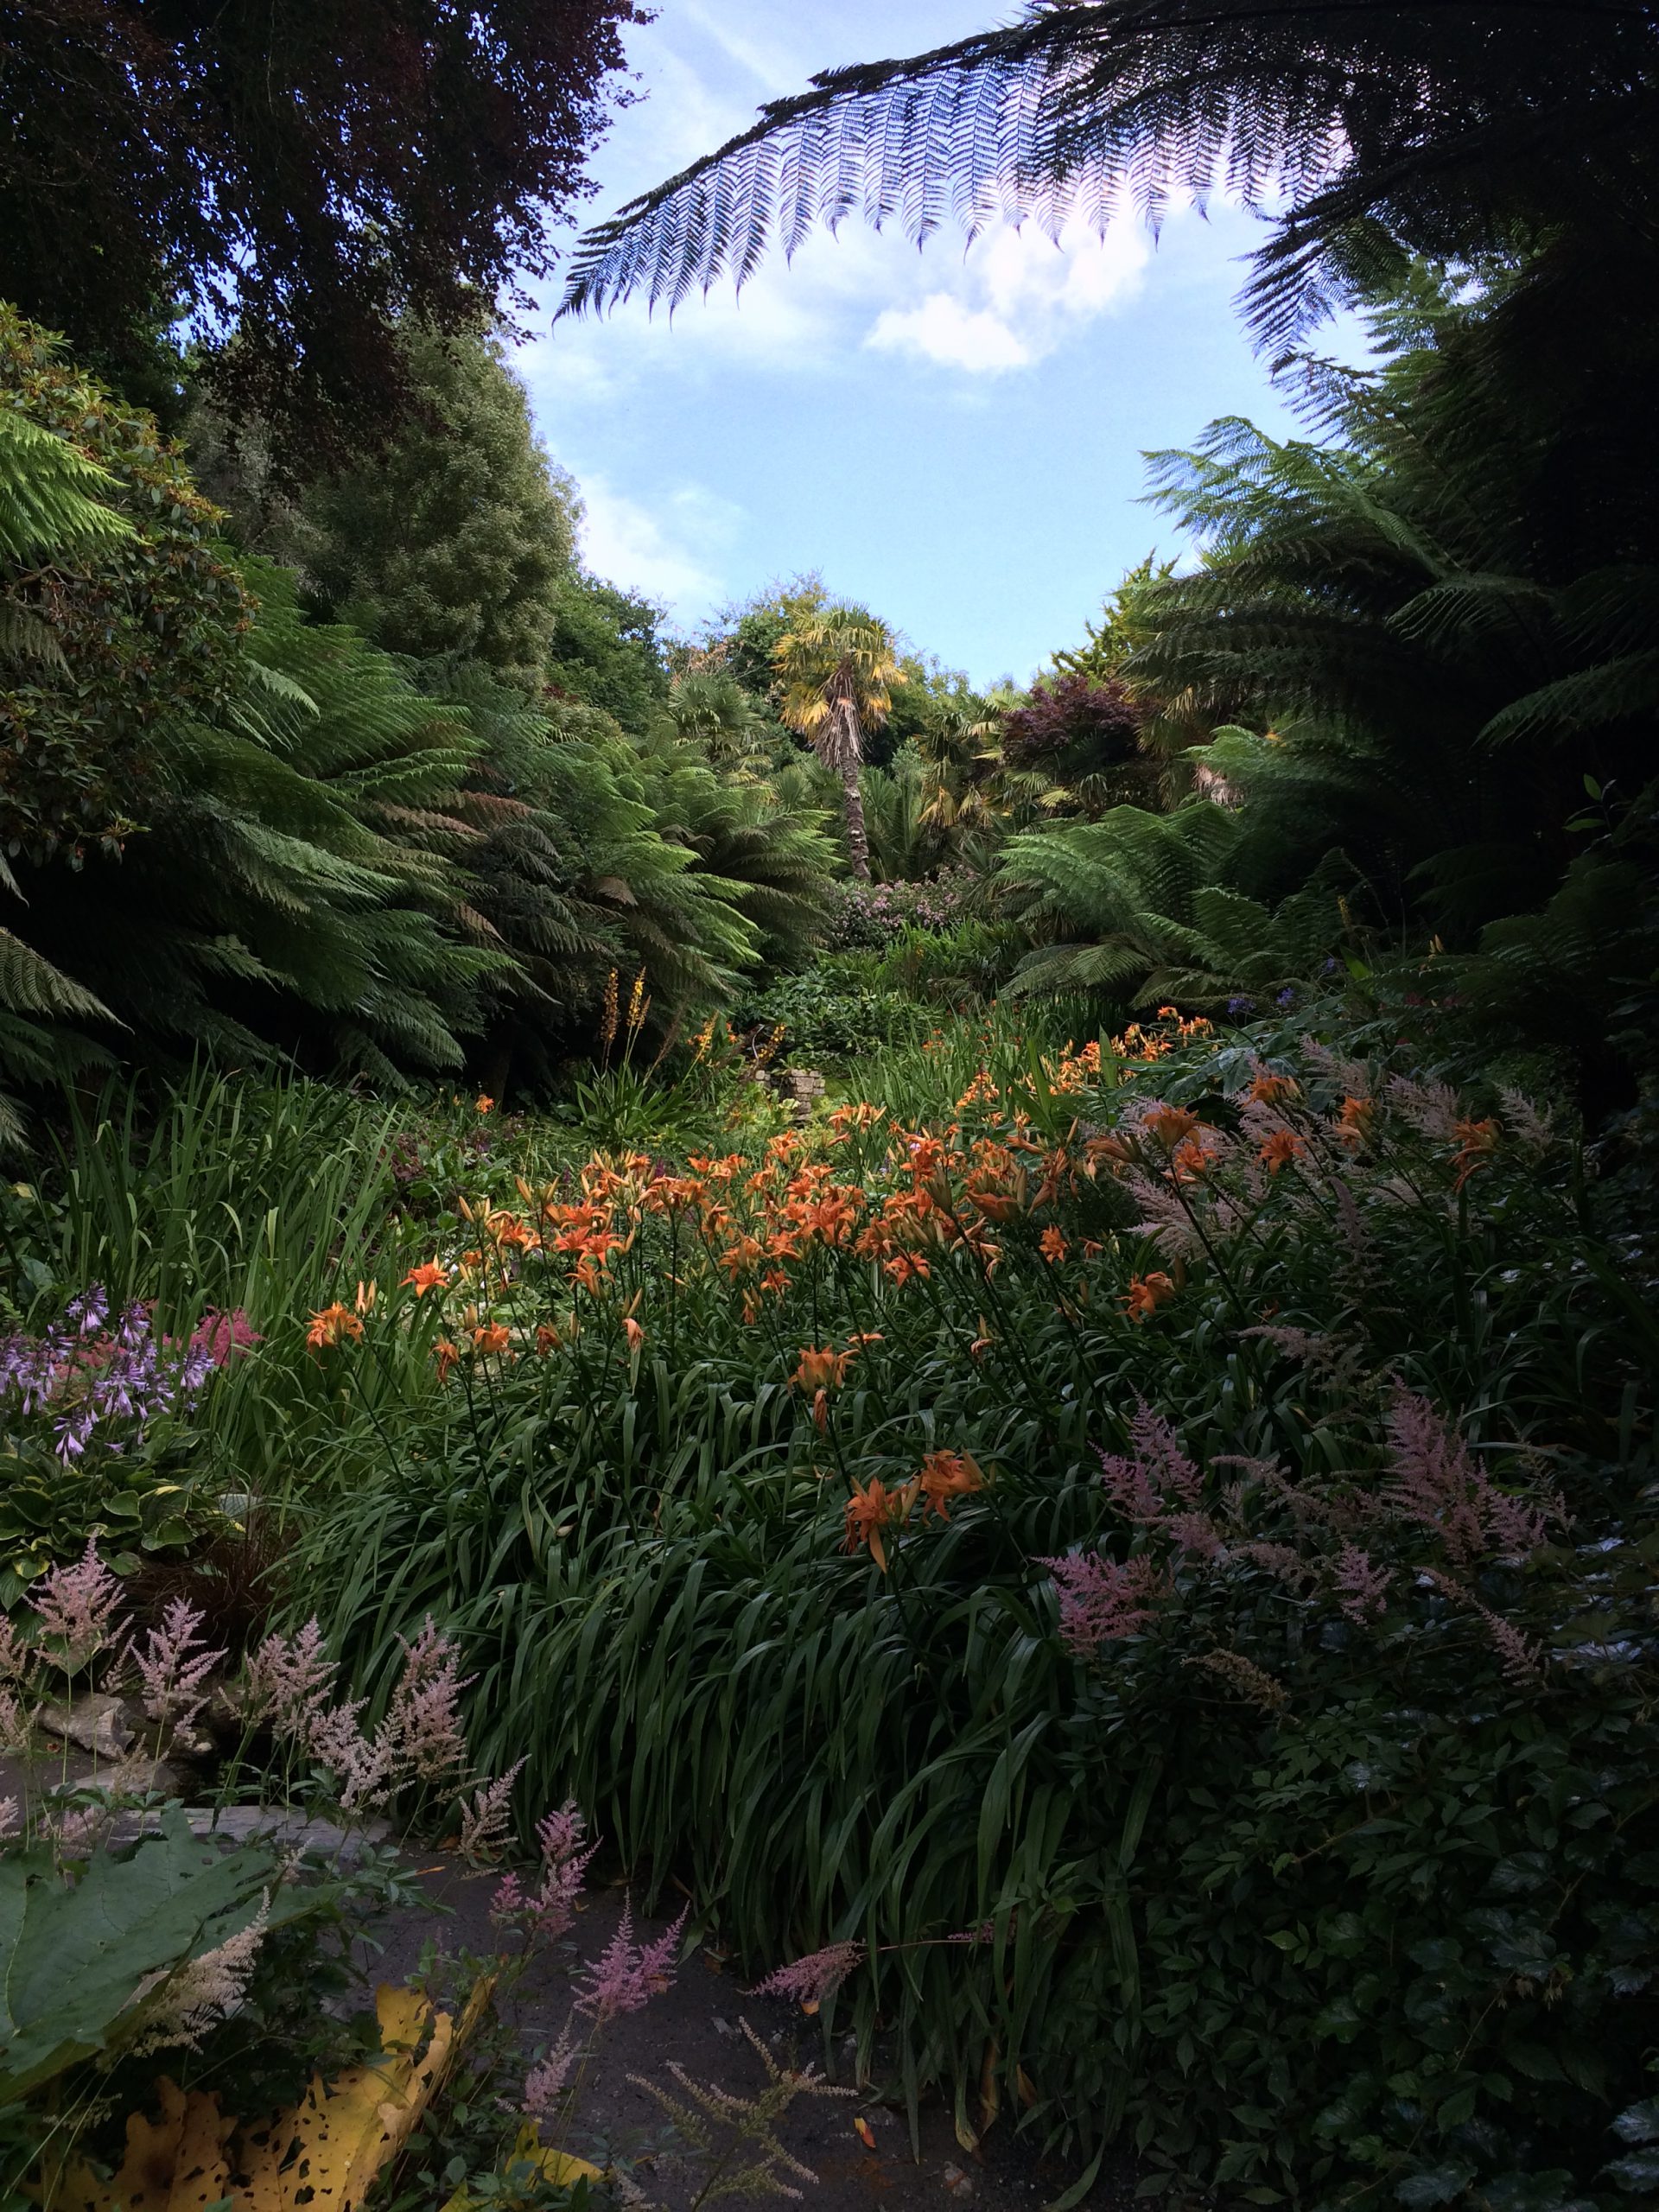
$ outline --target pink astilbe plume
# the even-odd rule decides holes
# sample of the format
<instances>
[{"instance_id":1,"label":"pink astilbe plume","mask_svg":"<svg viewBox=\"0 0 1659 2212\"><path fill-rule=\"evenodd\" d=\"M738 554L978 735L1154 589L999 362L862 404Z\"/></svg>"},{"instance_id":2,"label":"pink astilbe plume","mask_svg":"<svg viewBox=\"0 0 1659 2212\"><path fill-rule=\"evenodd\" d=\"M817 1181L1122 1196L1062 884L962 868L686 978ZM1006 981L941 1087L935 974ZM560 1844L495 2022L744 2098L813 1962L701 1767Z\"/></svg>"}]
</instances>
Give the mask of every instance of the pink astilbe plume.
<instances>
[{"instance_id":1,"label":"pink astilbe plume","mask_svg":"<svg viewBox=\"0 0 1659 2212\"><path fill-rule=\"evenodd\" d=\"M68 1808L46 1817L41 1823L42 1833L51 1843L58 1868L88 1859L96 1848L107 1816L105 1809L98 1805Z\"/></svg>"},{"instance_id":2,"label":"pink astilbe plume","mask_svg":"<svg viewBox=\"0 0 1659 2212\"><path fill-rule=\"evenodd\" d=\"M269 1923L270 1894L266 1891L257 1913L246 1926L214 1948L169 1973L166 1969L148 1977L135 1993L140 1999L154 1992L153 2002L132 2049L135 2056L174 2045L199 2050L202 2034L233 2013L245 1997L257 1953Z\"/></svg>"},{"instance_id":3,"label":"pink astilbe plume","mask_svg":"<svg viewBox=\"0 0 1659 2212\"><path fill-rule=\"evenodd\" d=\"M250 1351L264 1340L260 1334L253 1330L245 1310L238 1307L228 1314L213 1311L204 1314L189 1339L190 1349L206 1355L214 1368L226 1367L238 1356Z\"/></svg>"},{"instance_id":4,"label":"pink astilbe plume","mask_svg":"<svg viewBox=\"0 0 1659 2212\"><path fill-rule=\"evenodd\" d=\"M395 1747L383 1729L371 1740L364 1736L357 1719L366 1700L358 1700L315 1714L303 1738L306 1749L337 1778L339 1806L346 1812L359 1812L385 1802L391 1795L397 1763Z\"/></svg>"},{"instance_id":5,"label":"pink astilbe plume","mask_svg":"<svg viewBox=\"0 0 1659 2212\"><path fill-rule=\"evenodd\" d=\"M571 2023L568 2020L553 2048L529 2070L524 2082L519 2111L526 2116L539 2120L554 2116L580 2047L573 2039Z\"/></svg>"},{"instance_id":6,"label":"pink astilbe plume","mask_svg":"<svg viewBox=\"0 0 1659 2212\"><path fill-rule=\"evenodd\" d=\"M630 1906L625 1904L615 1936L601 1957L587 1967L584 1980L575 1999L575 2009L590 2016L597 2030L620 2016L642 2009L652 1997L672 1986L675 1961L687 1914L685 1910L654 1944L635 1944Z\"/></svg>"},{"instance_id":7,"label":"pink astilbe plume","mask_svg":"<svg viewBox=\"0 0 1659 2212\"><path fill-rule=\"evenodd\" d=\"M573 1923L583 1878L597 1847L585 1842L585 1821L573 1802L568 1802L538 1823L537 1834L542 1856L540 1882L533 1892L526 1891L519 1876L510 1872L498 1886L491 1908L491 1917L500 1926L520 1926L528 1936L554 1940L567 1932Z\"/></svg>"},{"instance_id":8,"label":"pink astilbe plume","mask_svg":"<svg viewBox=\"0 0 1659 2212\"><path fill-rule=\"evenodd\" d=\"M48 1634L59 1637L65 1646L58 1662L68 1672L79 1671L111 1640L112 1624L122 1600L121 1584L99 1558L95 1539L89 1539L83 1557L72 1566L54 1567L29 1587L26 1599Z\"/></svg>"},{"instance_id":9,"label":"pink astilbe plume","mask_svg":"<svg viewBox=\"0 0 1659 2212\"><path fill-rule=\"evenodd\" d=\"M1437 1533L1454 1564L1466 1564L1487 1548L1526 1558L1544 1541L1547 1512L1499 1491L1426 1398L1402 1389L1395 1393L1387 1421L1394 1474L1383 1494L1386 1504L1402 1518ZM1554 1500L1551 1510L1559 1516L1563 1509Z\"/></svg>"},{"instance_id":10,"label":"pink astilbe plume","mask_svg":"<svg viewBox=\"0 0 1659 2212\"><path fill-rule=\"evenodd\" d=\"M527 1756L520 1758L505 1775L476 1789L470 1806L463 1809L459 1847L463 1856L474 1862L493 1856L507 1839L512 1792L518 1776L527 1762Z\"/></svg>"},{"instance_id":11,"label":"pink astilbe plume","mask_svg":"<svg viewBox=\"0 0 1659 2212\"><path fill-rule=\"evenodd\" d=\"M33 1662L33 1654L17 1637L10 1620L0 1614L0 1682L21 1681L29 1671Z\"/></svg>"},{"instance_id":12,"label":"pink astilbe plume","mask_svg":"<svg viewBox=\"0 0 1659 2212\"><path fill-rule=\"evenodd\" d=\"M1180 1262L1196 1260L1203 1255L1203 1239L1178 1191L1153 1179L1137 1167L1122 1177L1123 1189L1141 1214L1128 1232L1130 1236L1147 1239L1164 1259Z\"/></svg>"},{"instance_id":13,"label":"pink astilbe plume","mask_svg":"<svg viewBox=\"0 0 1659 2212\"><path fill-rule=\"evenodd\" d=\"M162 1628L150 1630L144 1651L130 1646L132 1659L143 1683L144 1708L150 1719L178 1729L188 1725L207 1701L203 1683L226 1656L225 1650L206 1649L200 1634L204 1615L181 1597L170 1601L164 1611Z\"/></svg>"},{"instance_id":14,"label":"pink astilbe plume","mask_svg":"<svg viewBox=\"0 0 1659 2212\"><path fill-rule=\"evenodd\" d=\"M1123 1640L1141 1630L1156 1616L1156 1601L1166 1592L1166 1581L1150 1560L1139 1556L1123 1566L1096 1554L1073 1554L1037 1561L1052 1573L1058 1594L1060 1639L1075 1656L1086 1660L1095 1656L1104 1643Z\"/></svg>"},{"instance_id":15,"label":"pink astilbe plume","mask_svg":"<svg viewBox=\"0 0 1659 2212\"><path fill-rule=\"evenodd\" d=\"M1172 1515L1165 1524L1166 1532L1180 1550L1205 1561L1213 1560L1222 1557L1226 1548L1220 1534L1208 1515L1200 1512L1185 1511Z\"/></svg>"},{"instance_id":16,"label":"pink astilbe plume","mask_svg":"<svg viewBox=\"0 0 1659 2212\"><path fill-rule=\"evenodd\" d=\"M15 1797L8 1797L0 1801L0 1841L3 1841L19 1832L21 1822L19 1801Z\"/></svg>"},{"instance_id":17,"label":"pink astilbe plume","mask_svg":"<svg viewBox=\"0 0 1659 2212\"><path fill-rule=\"evenodd\" d=\"M461 1693L475 1677L461 1677L459 1648L435 1627L429 1614L413 1643L404 1643L404 1667L386 1713L382 1732L392 1762L399 1772L428 1783L465 1770L467 1750L458 1706Z\"/></svg>"},{"instance_id":18,"label":"pink astilbe plume","mask_svg":"<svg viewBox=\"0 0 1659 2212\"><path fill-rule=\"evenodd\" d=\"M1551 1116L1548 1110L1541 1110L1519 1090L1508 1087L1500 1089L1499 1096L1505 1123L1525 1149L1539 1156L1548 1151L1554 1141L1554 1131Z\"/></svg>"},{"instance_id":19,"label":"pink astilbe plume","mask_svg":"<svg viewBox=\"0 0 1659 2212\"><path fill-rule=\"evenodd\" d=\"M1166 1504L1149 1469L1138 1459L1108 1453L1096 1447L1103 1469L1103 1481L1116 1507L1137 1526L1150 1527L1163 1520Z\"/></svg>"},{"instance_id":20,"label":"pink astilbe plume","mask_svg":"<svg viewBox=\"0 0 1659 2212\"><path fill-rule=\"evenodd\" d=\"M859 1940L836 1942L815 1953L774 1970L748 1993L779 1997L796 2002L814 2011L864 1962L867 1946ZM946 1940L969 1942L978 1940L976 1932Z\"/></svg>"},{"instance_id":21,"label":"pink astilbe plume","mask_svg":"<svg viewBox=\"0 0 1659 2212\"><path fill-rule=\"evenodd\" d=\"M315 1615L291 1641L274 1633L261 1643L248 1665L245 1687L245 1712L250 1723L267 1722L275 1736L305 1742L325 1709L336 1673L336 1663L327 1656L319 1624Z\"/></svg>"},{"instance_id":22,"label":"pink astilbe plume","mask_svg":"<svg viewBox=\"0 0 1659 2212\"><path fill-rule=\"evenodd\" d=\"M1543 1656L1541 1648L1528 1640L1518 1628L1487 1606L1475 1594L1452 1577L1429 1569L1428 1580L1448 1599L1471 1610L1482 1621L1499 1656L1505 1678L1518 1687L1535 1685L1543 1672Z\"/></svg>"},{"instance_id":23,"label":"pink astilbe plume","mask_svg":"<svg viewBox=\"0 0 1659 2212\"><path fill-rule=\"evenodd\" d=\"M1386 1597L1391 1580L1389 1571L1375 1563L1363 1549L1350 1541L1341 1546L1336 1561L1335 1586L1340 1598L1340 1610L1351 1620L1360 1625L1386 1611Z\"/></svg>"},{"instance_id":24,"label":"pink astilbe plume","mask_svg":"<svg viewBox=\"0 0 1659 2212\"><path fill-rule=\"evenodd\" d=\"M1161 1527L1183 1551L1206 1561L1221 1556L1225 1547L1210 1516L1201 1511L1202 1478L1170 1423L1142 1402L1131 1423L1132 1457L1097 1452L1103 1467L1103 1482L1117 1509L1138 1527Z\"/></svg>"},{"instance_id":25,"label":"pink astilbe plume","mask_svg":"<svg viewBox=\"0 0 1659 2212\"><path fill-rule=\"evenodd\" d=\"M1421 1135L1446 1141L1453 1141L1462 1110L1456 1091L1443 1084L1417 1084L1401 1076L1390 1077L1387 1090L1391 1104Z\"/></svg>"},{"instance_id":26,"label":"pink astilbe plume","mask_svg":"<svg viewBox=\"0 0 1659 2212\"><path fill-rule=\"evenodd\" d=\"M0 1683L0 1752L17 1752L26 1746L29 1732L28 1718L19 1700L8 1688Z\"/></svg>"}]
</instances>

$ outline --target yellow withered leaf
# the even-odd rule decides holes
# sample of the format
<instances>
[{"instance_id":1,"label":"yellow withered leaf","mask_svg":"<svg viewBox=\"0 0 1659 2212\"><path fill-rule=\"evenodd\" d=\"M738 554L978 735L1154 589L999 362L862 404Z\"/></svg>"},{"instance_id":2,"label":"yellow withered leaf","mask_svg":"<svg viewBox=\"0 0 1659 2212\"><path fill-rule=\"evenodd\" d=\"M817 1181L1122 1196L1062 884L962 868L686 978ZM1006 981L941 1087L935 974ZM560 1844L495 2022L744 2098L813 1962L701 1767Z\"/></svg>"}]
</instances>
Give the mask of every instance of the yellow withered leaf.
<instances>
[{"instance_id":1,"label":"yellow withered leaf","mask_svg":"<svg viewBox=\"0 0 1659 2212\"><path fill-rule=\"evenodd\" d=\"M588 2162L541 2145L537 2127L532 2122L521 2127L514 2147L513 2164L530 2164L539 2175L556 2184L569 2183L582 2178L600 2180L601 2171ZM445 2203L441 2212L477 2212L478 2203L464 2184Z\"/></svg>"},{"instance_id":2,"label":"yellow withered leaf","mask_svg":"<svg viewBox=\"0 0 1659 2212\"><path fill-rule=\"evenodd\" d=\"M51 2212L201 2212L231 2195L226 2146L236 2121L220 2117L217 2097L198 2092L187 2094L165 2077L157 2085L162 2118L156 2124L137 2113L127 2120L125 2156L118 2171L108 2181L99 2180L82 2161L66 2170L51 2197Z\"/></svg>"},{"instance_id":3,"label":"yellow withered leaf","mask_svg":"<svg viewBox=\"0 0 1659 2212\"><path fill-rule=\"evenodd\" d=\"M357 2212L377 2177L402 2148L489 2001L494 1977L476 1982L458 2021L447 2012L434 2017L429 2002L416 1990L384 1986L376 1993L382 2049L378 2060L348 2069L329 2086L315 2076L297 2107L251 2125L220 2117L217 2095L198 2090L186 2094L165 2077L156 2085L163 2117L157 2124L137 2113L128 2120L126 2157L119 2171L105 2183L79 2164L67 2171L44 2212L197 2212L226 2200L238 2212Z\"/></svg>"}]
</instances>

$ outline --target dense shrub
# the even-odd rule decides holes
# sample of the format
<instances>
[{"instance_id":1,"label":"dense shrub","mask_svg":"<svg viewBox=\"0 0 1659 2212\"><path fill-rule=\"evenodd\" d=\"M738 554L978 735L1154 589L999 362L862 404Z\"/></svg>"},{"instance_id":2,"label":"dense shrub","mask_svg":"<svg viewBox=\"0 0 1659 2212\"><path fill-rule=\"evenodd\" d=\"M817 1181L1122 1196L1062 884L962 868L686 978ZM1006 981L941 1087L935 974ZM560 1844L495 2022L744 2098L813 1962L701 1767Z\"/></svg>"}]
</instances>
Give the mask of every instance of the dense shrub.
<instances>
[{"instance_id":1,"label":"dense shrub","mask_svg":"<svg viewBox=\"0 0 1659 2212\"><path fill-rule=\"evenodd\" d=\"M944 870L930 880L872 883L844 881L836 884L823 932L824 943L833 950L872 950L885 948L912 927L946 930L980 902L980 883L976 873L964 868Z\"/></svg>"},{"instance_id":2,"label":"dense shrub","mask_svg":"<svg viewBox=\"0 0 1659 2212\"><path fill-rule=\"evenodd\" d=\"M985 2126L999 2105L1088 2144L1125 2127L1158 2174L1312 2200L1399 2190L1408 2202L1588 2201L1653 2039L1651 1858L1651 1302L1608 1262L1573 1141L1526 1101L1394 1077L1397 1014L1330 1049L1265 1026L1222 1042L1187 1023L1057 1056L1000 1027L940 1036L932 1056L945 1109L931 1127L848 1105L821 1132L670 1169L642 1154L547 1178L507 1145L468 1179L472 1223L433 1230L430 1273L319 1357L331 1374L404 1377L396 1465L316 1506L303 1584L373 1693L426 1609L449 1619L479 1669L474 1725L492 1764L528 1755L529 1803L574 1789L641 1871L683 1877L751 1967L837 1939L862 1944L867 1963L842 1996L866 2044L880 2021L898 2035L905 2083L955 2081L963 2127Z\"/></svg>"}]
</instances>

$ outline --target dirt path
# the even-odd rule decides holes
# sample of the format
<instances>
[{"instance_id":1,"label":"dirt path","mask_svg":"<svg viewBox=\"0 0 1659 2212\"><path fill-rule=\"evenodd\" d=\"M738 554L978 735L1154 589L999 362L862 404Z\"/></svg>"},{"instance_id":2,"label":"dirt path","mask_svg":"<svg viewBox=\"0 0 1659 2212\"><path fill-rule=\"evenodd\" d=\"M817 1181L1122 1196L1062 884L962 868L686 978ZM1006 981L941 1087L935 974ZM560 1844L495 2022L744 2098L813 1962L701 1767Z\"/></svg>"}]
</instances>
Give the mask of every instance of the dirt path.
<instances>
[{"instance_id":1,"label":"dirt path","mask_svg":"<svg viewBox=\"0 0 1659 2212\"><path fill-rule=\"evenodd\" d=\"M579 2129L568 2148L641 2162L640 2184L651 2199L683 2212L696 2185L674 2152L668 2114L631 2076L645 2075L675 2089L667 2067L676 2061L696 2081L747 2099L766 2087L766 2068L741 2030L746 2020L779 2063L826 2065L823 2030L791 2002L746 1994L737 1978L709 1953L698 1952L682 1966L669 1990L607 2030L582 2088ZM977 2153L958 2144L950 2112L938 2098L923 2104L914 2145L901 2092L879 2082L849 2098L799 2097L778 2132L785 2148L818 2177L817 2184L799 2181L807 2212L1038 2212L1073 2183L1075 2171L1037 2158L1003 2123L991 2131ZM430 1910L412 1906L376 1917L358 1959L372 1983L407 1980L429 1942L449 1955L492 1955L499 1947L487 1910L499 1876L471 1873L457 1858L410 1847L409 1866L432 1901ZM572 1939L576 1955L536 1962L503 1999L503 2012L521 2044L524 2064L555 2041L570 2011L569 1979L580 1962L601 1955L614 1935L626 1898L621 1887L600 1887L583 1898ZM1078 2212L1131 2212L1135 2173L1122 2159L1103 2168ZM0 1797L27 1795L32 1777L10 1759L0 1758ZM345 1841L339 1830L293 1817L325 1858ZM91 1780L94 1763L73 1750L48 1779ZM853 2053L849 2037L833 2050L835 2079L850 2084ZM231 1811L226 1825L239 1834L264 1816ZM666 1922L639 1922L636 1933L645 1941L663 1933Z\"/></svg>"},{"instance_id":2,"label":"dirt path","mask_svg":"<svg viewBox=\"0 0 1659 2212\"><path fill-rule=\"evenodd\" d=\"M698 1952L680 1968L671 1989L607 2029L582 2091L580 2126L586 2136L625 2158L649 2158L639 2181L648 2195L672 2208L687 2204L696 2188L664 2140L666 2113L630 2076L645 2075L675 2087L665 2069L676 2061L693 2077L735 2095L752 2096L766 2086L765 2067L741 2030L745 2019L779 2063L825 2064L823 2031L790 2002L748 1995L719 1962ZM975 2156L957 2144L950 2112L936 2099L921 2108L918 2157L899 2092L886 2098L880 2084L853 2098L798 2098L779 2132L785 2147L818 2176L817 2185L800 2182L808 2212L907 2212L910 2207L950 2212L1036 2212L1066 2189L1075 2173L1039 2161L999 2125ZM495 1878L442 1869L422 1876L443 1912L399 1914L376 1927L387 1947L372 1968L378 1979L400 1979L413 1968L426 1940L482 1954L496 1947L486 1912ZM569 1964L533 1965L510 1999L508 2016L529 2056L555 2040L569 2011ZM581 1959L595 1958L613 1936L625 1900L613 1888L586 1898L573 1937ZM1083 2212L1129 2212L1135 2171L1122 2162L1103 2172L1083 2202ZM835 2052L837 2079L852 2080L850 2038ZM664 1922L639 1923L645 1939L662 1933Z\"/></svg>"}]
</instances>

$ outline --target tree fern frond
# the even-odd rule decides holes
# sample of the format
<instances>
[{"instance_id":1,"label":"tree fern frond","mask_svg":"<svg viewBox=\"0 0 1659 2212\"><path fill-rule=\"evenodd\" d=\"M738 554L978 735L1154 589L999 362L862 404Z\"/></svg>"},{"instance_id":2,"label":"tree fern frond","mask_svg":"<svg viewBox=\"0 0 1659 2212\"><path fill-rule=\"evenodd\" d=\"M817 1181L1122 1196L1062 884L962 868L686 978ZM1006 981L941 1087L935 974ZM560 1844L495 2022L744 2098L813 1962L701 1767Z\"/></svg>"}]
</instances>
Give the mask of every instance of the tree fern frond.
<instances>
[{"instance_id":1,"label":"tree fern frond","mask_svg":"<svg viewBox=\"0 0 1659 2212\"><path fill-rule=\"evenodd\" d=\"M41 1015L60 1019L76 1018L117 1021L117 1018L96 995L66 974L8 930L0 927L0 1006L13 1013Z\"/></svg>"}]
</instances>

